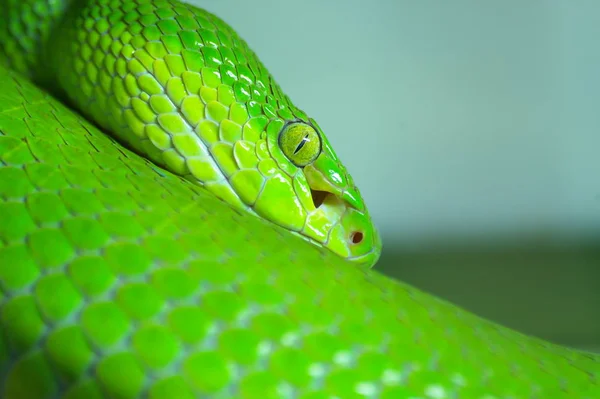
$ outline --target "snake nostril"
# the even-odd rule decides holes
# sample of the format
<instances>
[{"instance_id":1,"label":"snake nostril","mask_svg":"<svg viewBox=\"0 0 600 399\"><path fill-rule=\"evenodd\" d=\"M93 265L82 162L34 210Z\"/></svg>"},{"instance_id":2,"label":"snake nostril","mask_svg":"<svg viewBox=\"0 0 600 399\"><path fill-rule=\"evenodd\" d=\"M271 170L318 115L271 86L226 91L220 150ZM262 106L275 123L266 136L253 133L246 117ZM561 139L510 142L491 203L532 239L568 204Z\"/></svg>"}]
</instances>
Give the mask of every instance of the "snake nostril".
<instances>
[{"instance_id":1,"label":"snake nostril","mask_svg":"<svg viewBox=\"0 0 600 399\"><path fill-rule=\"evenodd\" d=\"M362 242L364 238L364 237L363 233L359 231L354 231L356 232L352 232L350 236L350 240L352 243L353 244L358 244Z\"/></svg>"}]
</instances>

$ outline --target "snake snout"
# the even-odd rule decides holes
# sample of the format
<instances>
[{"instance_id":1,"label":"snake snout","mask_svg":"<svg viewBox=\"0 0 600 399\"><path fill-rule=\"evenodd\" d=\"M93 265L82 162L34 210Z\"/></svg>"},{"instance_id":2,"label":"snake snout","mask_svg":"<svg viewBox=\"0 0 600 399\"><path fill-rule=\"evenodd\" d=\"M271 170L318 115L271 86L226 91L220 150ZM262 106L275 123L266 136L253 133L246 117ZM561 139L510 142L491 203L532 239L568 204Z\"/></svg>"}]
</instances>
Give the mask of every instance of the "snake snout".
<instances>
[{"instance_id":1,"label":"snake snout","mask_svg":"<svg viewBox=\"0 0 600 399\"><path fill-rule=\"evenodd\" d=\"M337 204L337 206L341 205L343 208L338 208L339 212L345 212L341 209L351 208L356 209L353 205L343 198L338 195L327 191L314 189L310 188L310 192L315 209L319 209L322 206L327 203L330 205ZM355 245L362 243L365 237L365 232L359 229L355 229L350 231L347 237L348 244Z\"/></svg>"}]
</instances>

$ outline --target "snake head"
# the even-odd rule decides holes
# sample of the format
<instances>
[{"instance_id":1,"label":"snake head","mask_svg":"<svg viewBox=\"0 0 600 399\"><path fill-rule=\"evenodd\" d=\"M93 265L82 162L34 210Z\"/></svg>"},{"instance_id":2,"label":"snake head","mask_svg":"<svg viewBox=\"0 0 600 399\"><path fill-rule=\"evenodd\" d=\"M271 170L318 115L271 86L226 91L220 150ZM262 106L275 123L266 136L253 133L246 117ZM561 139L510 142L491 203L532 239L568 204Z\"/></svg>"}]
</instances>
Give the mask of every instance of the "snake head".
<instances>
[{"instance_id":1,"label":"snake head","mask_svg":"<svg viewBox=\"0 0 600 399\"><path fill-rule=\"evenodd\" d=\"M237 210L249 212L278 225L357 264L372 266L379 257L381 242L360 193L318 125L291 102L252 50L224 21L209 13L192 8L176 8L186 22L185 30L178 19L169 21L169 34L163 36L165 28L146 12L149 8L131 1L132 12L116 15L108 21L105 17L89 18L78 9L65 15L61 23L91 27L81 30L57 29L47 67L62 94L86 116L131 149L160 166L199 185ZM145 29L134 35L122 27L134 25ZM199 25L197 30L188 26Z\"/></svg>"},{"instance_id":2,"label":"snake head","mask_svg":"<svg viewBox=\"0 0 600 399\"><path fill-rule=\"evenodd\" d=\"M292 198L298 206L285 206L288 212L283 222L289 228L309 240L325 247L342 257L354 262L371 266L375 264L381 252L381 242L379 234L372 222L363 199L352 178L338 158L328 140L314 120L309 117L307 122L298 120L275 124L281 126L276 135L274 129L268 129L268 148L281 170L285 172L294 190ZM276 219L276 215L263 215L272 220Z\"/></svg>"}]
</instances>

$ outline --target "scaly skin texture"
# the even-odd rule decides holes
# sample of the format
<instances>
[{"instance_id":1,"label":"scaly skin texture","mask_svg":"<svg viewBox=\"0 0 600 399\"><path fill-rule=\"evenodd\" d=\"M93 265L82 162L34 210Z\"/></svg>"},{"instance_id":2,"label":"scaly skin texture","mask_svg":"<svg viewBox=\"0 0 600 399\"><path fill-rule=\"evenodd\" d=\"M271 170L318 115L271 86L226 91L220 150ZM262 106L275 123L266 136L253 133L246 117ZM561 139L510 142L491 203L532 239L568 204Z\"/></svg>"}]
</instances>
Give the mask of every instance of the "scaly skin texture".
<instances>
[{"instance_id":1,"label":"scaly skin texture","mask_svg":"<svg viewBox=\"0 0 600 399\"><path fill-rule=\"evenodd\" d=\"M415 399L464 398L471 399L600 398L600 360L597 356L553 345L495 325L408 286L347 262L335 254L248 212L236 210L193 181L161 169L115 142L87 121L15 73L0 67L0 344L0 397L7 399L61 398L78 399L101 398L281 398L300 399L341 398Z\"/></svg>"},{"instance_id":2,"label":"scaly skin texture","mask_svg":"<svg viewBox=\"0 0 600 399\"><path fill-rule=\"evenodd\" d=\"M359 191L316 122L293 104L249 47L228 25L210 13L177 2L140 0L124 1L91 0L74 2L70 8L60 1L48 3L35 0L8 0L6 13L15 19L4 21L0 29L8 39L4 52L8 63L65 100L128 147L159 165L204 187L236 208L260 216L325 246L342 256L361 264L373 265L379 256L381 243Z\"/></svg>"}]
</instances>

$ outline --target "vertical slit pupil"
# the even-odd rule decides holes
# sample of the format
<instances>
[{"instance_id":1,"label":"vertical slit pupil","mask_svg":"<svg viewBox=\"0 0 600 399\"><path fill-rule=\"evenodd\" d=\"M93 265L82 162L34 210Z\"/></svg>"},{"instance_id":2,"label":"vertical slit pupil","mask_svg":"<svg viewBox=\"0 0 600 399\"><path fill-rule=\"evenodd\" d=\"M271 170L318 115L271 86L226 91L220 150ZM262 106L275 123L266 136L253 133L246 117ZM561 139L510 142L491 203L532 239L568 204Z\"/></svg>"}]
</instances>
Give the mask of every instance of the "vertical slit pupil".
<instances>
[{"instance_id":1,"label":"vertical slit pupil","mask_svg":"<svg viewBox=\"0 0 600 399\"><path fill-rule=\"evenodd\" d=\"M294 152L294 155L298 153L304 146L308 141L308 139L309 135L307 133L300 142L296 148Z\"/></svg>"}]
</instances>

